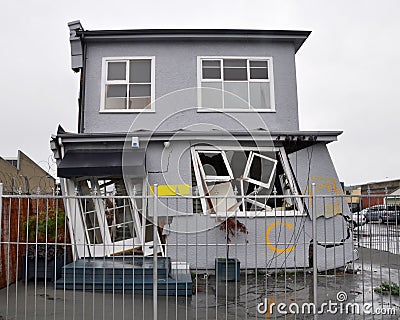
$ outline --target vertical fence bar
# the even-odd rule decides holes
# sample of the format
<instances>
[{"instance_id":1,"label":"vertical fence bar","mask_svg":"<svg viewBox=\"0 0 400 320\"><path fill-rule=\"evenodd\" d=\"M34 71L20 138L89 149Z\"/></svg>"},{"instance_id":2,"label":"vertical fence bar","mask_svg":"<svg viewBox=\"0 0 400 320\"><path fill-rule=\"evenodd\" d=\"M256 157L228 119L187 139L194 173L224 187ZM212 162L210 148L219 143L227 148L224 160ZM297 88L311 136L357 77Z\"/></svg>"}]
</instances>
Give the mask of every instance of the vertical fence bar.
<instances>
[{"instance_id":1,"label":"vertical fence bar","mask_svg":"<svg viewBox=\"0 0 400 320\"><path fill-rule=\"evenodd\" d=\"M318 309L317 300L318 299L317 284L318 277L317 270L317 231L316 220L317 222L316 213L316 184L312 182L312 226L313 248L313 302L316 310ZM319 317L318 316L316 311L314 314L314 318L315 320Z\"/></svg>"},{"instance_id":2,"label":"vertical fence bar","mask_svg":"<svg viewBox=\"0 0 400 320\"><path fill-rule=\"evenodd\" d=\"M158 185L154 183L154 195L153 218L153 223L154 221L153 230L153 320L157 320L157 302L158 278L157 280L158 274L158 263L157 259L158 247L157 239L158 239L157 215L158 205Z\"/></svg>"},{"instance_id":3,"label":"vertical fence bar","mask_svg":"<svg viewBox=\"0 0 400 320\"><path fill-rule=\"evenodd\" d=\"M3 183L0 183L0 242L1 242L2 226L2 204L3 188Z\"/></svg>"}]
</instances>

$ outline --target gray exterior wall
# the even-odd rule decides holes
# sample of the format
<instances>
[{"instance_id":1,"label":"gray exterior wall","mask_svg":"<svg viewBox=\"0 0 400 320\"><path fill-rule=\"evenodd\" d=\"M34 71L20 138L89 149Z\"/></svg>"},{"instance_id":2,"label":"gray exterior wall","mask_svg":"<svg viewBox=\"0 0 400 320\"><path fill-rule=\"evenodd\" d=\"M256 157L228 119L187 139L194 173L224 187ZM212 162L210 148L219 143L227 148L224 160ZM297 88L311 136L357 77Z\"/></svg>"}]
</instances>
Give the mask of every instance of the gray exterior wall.
<instances>
[{"instance_id":1,"label":"gray exterior wall","mask_svg":"<svg viewBox=\"0 0 400 320\"><path fill-rule=\"evenodd\" d=\"M241 269L268 268L272 269L309 267L310 249L312 237L312 224L309 216L299 217L263 217L237 219L247 226L248 234L239 234L232 239L229 258L238 258L241 262ZM213 271L215 258L226 258L226 243L224 231L219 230L215 217L199 215L174 217L169 227L171 231L166 228L163 233L167 235L166 255L171 257L172 261L187 261L193 269L209 269ZM328 219L319 218L317 222L317 230L326 230L325 234L321 232L317 235L317 256L318 270L321 271L343 266L347 263L356 259L351 236L339 245L340 241L347 237L347 224L339 215L334 218ZM266 244L266 233L269 227L276 223L288 223L292 225L292 229L287 228L280 224L273 227L269 233L270 244L277 249L290 249L285 252L277 252ZM338 246L326 247L325 243L337 242ZM195 228L199 232L192 232Z\"/></svg>"},{"instance_id":2,"label":"gray exterior wall","mask_svg":"<svg viewBox=\"0 0 400 320\"><path fill-rule=\"evenodd\" d=\"M275 103L276 113L259 113L270 131L295 131L299 130L295 65L295 49L293 43L285 42L207 42L203 41L183 42L176 41L172 42L142 42L91 42L87 44L84 128L84 132L90 133L99 132L127 132L137 117L138 113L128 113L110 114L100 113L102 57L155 56L155 96L156 100L165 95L183 89L197 87L197 56L226 56L273 57ZM197 97L194 89L192 94L181 95L179 99L181 103L177 106L176 99L156 105L156 113L140 114L140 120L135 123L133 130L145 129L152 130L174 112L179 112L183 109L197 107ZM225 115L218 113L199 113L193 109L179 115L164 125L163 130L177 130L196 123L213 123L224 126L229 130L242 130L236 123L228 124ZM230 113L238 121L251 124L253 118L258 117L253 113Z\"/></svg>"},{"instance_id":3,"label":"gray exterior wall","mask_svg":"<svg viewBox=\"0 0 400 320\"><path fill-rule=\"evenodd\" d=\"M326 145L322 143L317 144L289 155L289 159L298 182L300 189L303 194L311 194L311 184L316 183L316 194L328 196L325 199L321 198L317 198L317 206L316 210L317 216L325 216L328 218L338 214L350 215L350 210L345 197L333 197L336 195L344 195L332 160Z\"/></svg>"},{"instance_id":4,"label":"gray exterior wall","mask_svg":"<svg viewBox=\"0 0 400 320\"><path fill-rule=\"evenodd\" d=\"M321 143L288 156L300 188L303 194L311 194L306 183L317 183L317 194L333 195L317 201L317 244L318 270L325 270L342 266L356 258L353 248L352 235L342 214L349 215L349 210L345 198L333 197L341 192L340 184L326 145ZM312 232L311 211L309 215L293 217L260 216L255 218L238 218L248 227L248 234L239 236L233 240L230 252L230 257L238 257L242 264L242 268L290 268L309 267L309 250L312 238ZM166 226L167 244L167 254L175 261L186 261L199 269L214 269L214 258L219 257L226 257L224 233L218 229L218 223L217 218L211 216L195 215L181 215L185 212L191 212L191 203L184 199L159 200L159 215L168 215L171 224ZM179 176L176 169L164 172L163 180L156 179L149 173L149 181L162 184L167 180L169 184L186 183L191 184L190 159L187 154L189 145L181 144L176 146L176 153L181 154L184 161L179 161ZM287 246L277 245L278 250L295 245L295 249L289 252L280 254L270 249L266 242L265 238L268 227L276 222L292 224L293 229L288 229L280 225L273 228L269 237L272 243L283 243ZM149 212L152 212L152 203L149 202ZM158 159L165 157L159 155Z\"/></svg>"}]
</instances>

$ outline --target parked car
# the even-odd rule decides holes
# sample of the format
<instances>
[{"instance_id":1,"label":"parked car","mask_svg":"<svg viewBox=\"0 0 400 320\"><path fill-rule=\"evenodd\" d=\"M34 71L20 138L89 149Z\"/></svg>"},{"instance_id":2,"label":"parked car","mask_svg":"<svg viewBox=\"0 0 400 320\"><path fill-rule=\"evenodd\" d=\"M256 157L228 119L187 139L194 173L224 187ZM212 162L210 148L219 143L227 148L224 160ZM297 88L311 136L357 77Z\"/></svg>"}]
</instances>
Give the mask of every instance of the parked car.
<instances>
[{"instance_id":1,"label":"parked car","mask_svg":"<svg viewBox=\"0 0 400 320\"><path fill-rule=\"evenodd\" d=\"M357 227L365 225L367 222L366 218L363 212L353 212L351 216L351 223L352 223L354 228Z\"/></svg>"},{"instance_id":2,"label":"parked car","mask_svg":"<svg viewBox=\"0 0 400 320\"><path fill-rule=\"evenodd\" d=\"M376 221L380 223L395 222L399 221L400 223L400 206L390 205L376 205L369 208L363 209L363 210L359 212L365 215L367 222Z\"/></svg>"},{"instance_id":3,"label":"parked car","mask_svg":"<svg viewBox=\"0 0 400 320\"><path fill-rule=\"evenodd\" d=\"M387 210L384 210L381 217L379 221L382 223L394 223L399 224L400 222L400 206L390 205L388 205L386 209Z\"/></svg>"}]
</instances>

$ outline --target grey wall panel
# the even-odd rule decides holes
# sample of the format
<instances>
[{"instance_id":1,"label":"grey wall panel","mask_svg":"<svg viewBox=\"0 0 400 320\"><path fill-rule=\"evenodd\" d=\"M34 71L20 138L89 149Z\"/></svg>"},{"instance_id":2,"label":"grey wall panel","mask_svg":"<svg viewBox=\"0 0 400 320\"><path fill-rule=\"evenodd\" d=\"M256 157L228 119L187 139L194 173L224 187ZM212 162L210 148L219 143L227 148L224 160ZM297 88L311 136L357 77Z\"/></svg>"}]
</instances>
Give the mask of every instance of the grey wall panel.
<instances>
[{"instance_id":1,"label":"grey wall panel","mask_svg":"<svg viewBox=\"0 0 400 320\"><path fill-rule=\"evenodd\" d=\"M85 104L85 132L124 132L128 130L138 114L127 113L113 114L100 114L102 58L107 57L132 56L155 56L155 94L157 99L171 93L187 88L197 87L197 56L264 56L273 58L276 113L261 113L262 121L266 123L270 130L298 130L298 118L294 47L291 43L278 42L274 43L248 42L160 42L156 43L146 42L113 42L111 43L89 43L87 53L87 70ZM140 121L135 122L134 129L147 129L152 130L173 112L180 112L184 109L197 108L197 98L195 94L180 96L181 102L177 103L163 102L156 104L156 112L140 115ZM167 129L176 130L197 123L214 123L232 130L237 129L237 123L229 123L225 115L218 113L198 113L193 109L187 112L177 116L168 123ZM260 127L258 123L253 124L254 114L250 113L232 113L231 115L251 128Z\"/></svg>"}]
</instances>

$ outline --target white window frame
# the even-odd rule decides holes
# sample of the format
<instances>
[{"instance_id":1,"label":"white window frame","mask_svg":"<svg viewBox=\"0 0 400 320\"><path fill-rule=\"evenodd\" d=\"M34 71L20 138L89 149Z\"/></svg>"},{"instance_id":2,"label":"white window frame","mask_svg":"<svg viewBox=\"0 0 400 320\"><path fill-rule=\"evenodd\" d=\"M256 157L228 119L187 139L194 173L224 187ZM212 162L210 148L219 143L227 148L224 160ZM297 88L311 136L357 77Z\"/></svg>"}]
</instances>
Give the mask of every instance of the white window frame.
<instances>
[{"instance_id":1,"label":"white window frame","mask_svg":"<svg viewBox=\"0 0 400 320\"><path fill-rule=\"evenodd\" d=\"M102 62L102 77L101 82L100 113L139 113L146 112L155 113L155 56L124 56L122 57L103 57ZM126 68L126 81L116 80L107 80L108 66L108 62L126 62L132 60L151 60L151 91L150 108L144 109L105 109L106 89L106 84L124 84L128 85L129 82L127 82L129 77L128 68Z\"/></svg>"},{"instance_id":2,"label":"white window frame","mask_svg":"<svg viewBox=\"0 0 400 320\"><path fill-rule=\"evenodd\" d=\"M198 105L197 112L268 112L276 112L275 107L274 81L273 62L273 57L246 56L197 56L197 99ZM202 82L222 82L222 90L224 90L224 82L238 82L236 81L223 80L223 59L245 59L247 62L247 76L248 92L249 96L248 107L243 109L237 108L224 108L224 95L222 95L222 108L217 108L203 107L201 98ZM250 90L249 87L251 82L259 83L260 82L266 82L270 84L270 109L261 108L263 109L256 109L251 106ZM207 79L203 80L202 60L219 60L221 63L221 79ZM249 62L252 61L268 61L268 79L250 79L250 71Z\"/></svg>"},{"instance_id":3,"label":"white window frame","mask_svg":"<svg viewBox=\"0 0 400 320\"><path fill-rule=\"evenodd\" d=\"M266 216L307 216L306 208L304 207L303 200L300 198L301 194L297 188L296 180L292 171L284 147L249 147L227 146L195 146L191 148L192 161L201 203L203 210L203 215L212 214L217 214L218 217L222 215L216 211L213 203L210 209L207 209L207 202L205 196L209 196L208 191L203 184L203 177L201 171L197 166L198 161L196 155L199 152L220 150L224 152L229 151L249 151L252 153L257 154L261 152L276 152L280 160L289 183L292 194L298 210L288 210L284 208L272 208L256 200L242 198L242 202L248 201L249 202L260 208L260 210L248 211L244 210L242 211L238 211L239 205L228 212L235 212L235 216L242 217L260 217L262 218ZM249 166L251 158L249 154L245 169ZM241 179L241 189L242 195L244 190L243 179ZM276 163L274 171L276 171L276 167L278 160L273 159L277 162ZM272 159L263 155L259 154L261 156ZM225 212L222 216L226 216ZM230 165L228 161L229 169Z\"/></svg>"},{"instance_id":4,"label":"white window frame","mask_svg":"<svg viewBox=\"0 0 400 320\"><path fill-rule=\"evenodd\" d=\"M276 170L276 168L278 161L258 153L251 151L244 171L243 177L246 181L267 189L270 188L271 182ZM265 183L261 181L253 179L249 177L251 167L254 160L254 157L259 157L266 160L270 161L273 163L273 167L268 181L269 182Z\"/></svg>"},{"instance_id":5,"label":"white window frame","mask_svg":"<svg viewBox=\"0 0 400 320\"><path fill-rule=\"evenodd\" d=\"M228 181L233 180L233 173L224 151L219 151L206 150L202 151L196 151L196 156L200 165L200 171L206 182L224 182ZM228 172L228 176L207 176L205 173L202 162L201 162L199 153L206 154L221 154L222 157L226 168Z\"/></svg>"}]
</instances>

